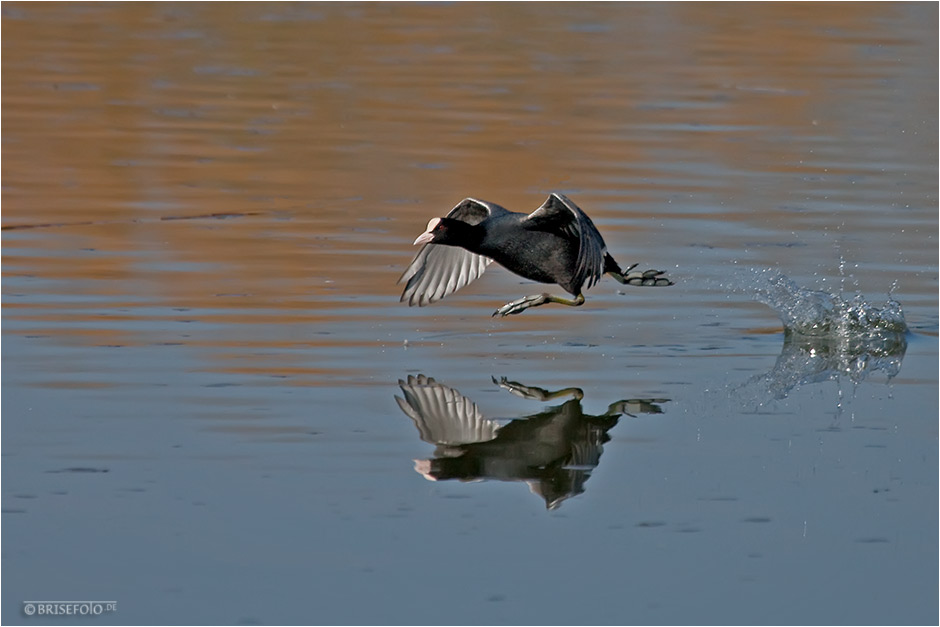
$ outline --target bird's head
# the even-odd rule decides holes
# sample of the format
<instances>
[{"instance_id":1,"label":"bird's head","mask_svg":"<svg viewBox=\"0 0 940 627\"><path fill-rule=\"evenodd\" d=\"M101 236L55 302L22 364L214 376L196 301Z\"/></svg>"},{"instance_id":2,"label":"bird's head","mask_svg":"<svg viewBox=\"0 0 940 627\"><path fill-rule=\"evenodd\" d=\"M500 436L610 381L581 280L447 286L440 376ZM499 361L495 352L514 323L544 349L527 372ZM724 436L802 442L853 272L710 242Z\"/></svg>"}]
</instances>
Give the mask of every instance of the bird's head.
<instances>
[{"instance_id":1,"label":"bird's head","mask_svg":"<svg viewBox=\"0 0 940 627\"><path fill-rule=\"evenodd\" d=\"M459 246L467 246L474 238L474 230L472 226L462 221L449 218L433 218L428 224L425 232L416 239L413 244L418 245L432 243Z\"/></svg>"},{"instance_id":2,"label":"bird's head","mask_svg":"<svg viewBox=\"0 0 940 627\"><path fill-rule=\"evenodd\" d=\"M441 227L442 218L434 218L429 221L425 232L420 235L412 244L415 245L433 243L438 236L442 236L447 227Z\"/></svg>"}]
</instances>

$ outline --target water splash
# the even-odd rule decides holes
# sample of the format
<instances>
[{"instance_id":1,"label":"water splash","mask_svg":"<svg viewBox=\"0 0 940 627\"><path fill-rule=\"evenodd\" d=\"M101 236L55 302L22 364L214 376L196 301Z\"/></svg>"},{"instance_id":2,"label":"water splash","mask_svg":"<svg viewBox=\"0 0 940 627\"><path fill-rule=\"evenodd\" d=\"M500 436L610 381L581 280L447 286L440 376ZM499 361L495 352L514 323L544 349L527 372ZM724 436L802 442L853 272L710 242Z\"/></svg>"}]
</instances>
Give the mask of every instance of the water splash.
<instances>
[{"instance_id":1,"label":"water splash","mask_svg":"<svg viewBox=\"0 0 940 627\"><path fill-rule=\"evenodd\" d=\"M857 294L849 302L839 296L822 291L810 290L799 286L785 275L773 269L757 270L753 294L755 299L771 307L781 319L787 333L810 337L853 340L875 340L887 336L903 335L908 331L901 304L889 297L883 307L876 307Z\"/></svg>"},{"instance_id":2,"label":"water splash","mask_svg":"<svg viewBox=\"0 0 940 627\"><path fill-rule=\"evenodd\" d=\"M749 381L748 385L765 389L771 396L778 399L785 398L793 389L803 385L846 378L854 384L859 383L875 372L881 372L890 380L899 373L907 345L904 336L890 334L877 340L840 339L803 336L791 333L786 335L780 355L771 371Z\"/></svg>"},{"instance_id":3,"label":"water splash","mask_svg":"<svg viewBox=\"0 0 940 627\"><path fill-rule=\"evenodd\" d=\"M754 299L771 307L781 319L785 328L784 346L773 370L751 380L744 386L753 389L758 388L778 399L786 397L791 390L802 385L846 377L856 384L874 372L881 371L890 379L898 374L907 346L906 336L907 328L901 304L890 297L882 307L874 306L857 293L851 300L845 300L842 296L803 288L775 269L755 270L755 279L738 287L751 294Z\"/></svg>"}]
</instances>

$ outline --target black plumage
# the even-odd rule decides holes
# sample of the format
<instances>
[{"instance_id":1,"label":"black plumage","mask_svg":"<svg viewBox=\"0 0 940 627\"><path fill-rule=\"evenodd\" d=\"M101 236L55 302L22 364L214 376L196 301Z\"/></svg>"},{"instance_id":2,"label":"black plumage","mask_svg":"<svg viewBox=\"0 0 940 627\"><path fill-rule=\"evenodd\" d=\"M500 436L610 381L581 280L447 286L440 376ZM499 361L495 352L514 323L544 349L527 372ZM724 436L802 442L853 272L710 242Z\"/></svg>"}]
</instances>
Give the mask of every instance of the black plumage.
<instances>
[{"instance_id":1,"label":"black plumage","mask_svg":"<svg viewBox=\"0 0 940 627\"><path fill-rule=\"evenodd\" d=\"M536 282L557 284L574 296L575 300L544 294L529 296L505 305L493 314L502 316L519 313L530 307L552 302L576 306L584 302L582 290L592 287L605 272L624 284L650 286L673 285L660 271L631 272L635 265L623 271L607 251L605 242L590 218L566 196L553 192L540 208L529 214L511 212L496 204L470 198L463 200L443 218L432 218L426 231L413 242L424 245L399 281L406 283L401 299L411 305L423 306L441 299L479 277L493 260L516 274Z\"/></svg>"}]
</instances>

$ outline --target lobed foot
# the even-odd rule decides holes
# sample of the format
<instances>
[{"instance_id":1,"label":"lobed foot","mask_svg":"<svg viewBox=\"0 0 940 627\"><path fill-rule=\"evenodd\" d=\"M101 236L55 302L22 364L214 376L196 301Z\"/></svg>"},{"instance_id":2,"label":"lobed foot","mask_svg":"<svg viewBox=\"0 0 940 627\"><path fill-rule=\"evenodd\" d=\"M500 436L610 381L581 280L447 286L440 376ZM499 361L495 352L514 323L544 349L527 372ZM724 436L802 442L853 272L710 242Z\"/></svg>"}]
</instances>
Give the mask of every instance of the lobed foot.
<instances>
[{"instance_id":1,"label":"lobed foot","mask_svg":"<svg viewBox=\"0 0 940 627\"><path fill-rule=\"evenodd\" d=\"M545 294L538 294L525 297L506 304L498 309L493 313L493 317L499 316L504 317L510 315L518 314L531 307L538 306L543 304L549 301L549 295Z\"/></svg>"},{"instance_id":2,"label":"lobed foot","mask_svg":"<svg viewBox=\"0 0 940 627\"><path fill-rule=\"evenodd\" d=\"M622 275L618 275L611 273L613 277L623 284L637 286L669 286L674 284L671 280L663 276L665 271L652 270L640 271L632 271L636 264Z\"/></svg>"},{"instance_id":3,"label":"lobed foot","mask_svg":"<svg viewBox=\"0 0 940 627\"><path fill-rule=\"evenodd\" d=\"M582 305L585 301L584 296L579 293L573 300L544 293L542 294L528 296L509 303L498 309L494 312L493 316L503 316L521 313L523 311L528 308L538 306L547 303L556 303L576 307Z\"/></svg>"},{"instance_id":4,"label":"lobed foot","mask_svg":"<svg viewBox=\"0 0 940 627\"><path fill-rule=\"evenodd\" d=\"M670 399L630 399L628 400L622 400L611 404L608 409L607 415L626 415L635 418L637 414L662 414L663 410L660 404L668 402Z\"/></svg>"}]
</instances>

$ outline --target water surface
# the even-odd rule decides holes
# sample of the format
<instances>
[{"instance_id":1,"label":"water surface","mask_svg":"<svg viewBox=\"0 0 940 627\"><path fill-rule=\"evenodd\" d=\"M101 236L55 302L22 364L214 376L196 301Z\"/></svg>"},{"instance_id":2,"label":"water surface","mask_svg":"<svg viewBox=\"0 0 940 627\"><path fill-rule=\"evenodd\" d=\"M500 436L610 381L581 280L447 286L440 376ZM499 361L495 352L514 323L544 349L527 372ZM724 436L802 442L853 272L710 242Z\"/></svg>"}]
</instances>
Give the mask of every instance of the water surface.
<instances>
[{"instance_id":1,"label":"water surface","mask_svg":"<svg viewBox=\"0 0 940 627\"><path fill-rule=\"evenodd\" d=\"M3 623L28 624L24 600L115 600L118 608L99 620L121 624L285 624L936 623L938 616L937 8L932 4L321 4L3 3ZM579 309L548 305L503 320L489 317L496 306L542 289L493 266L474 284L425 309L400 305L397 279L416 251L409 245L429 221L470 195L529 212L553 190L567 194L591 215L618 261L668 270L676 286L649 290L602 280ZM875 345L840 336L804 337L784 330L788 300L811 292L880 309L897 301L908 330ZM398 401L409 384L430 377L486 432L469 442L417 422ZM432 461L472 457L476 468L433 477ZM768 300L766 277L776 272L794 287ZM513 465L534 450L550 452L521 470Z\"/></svg>"}]
</instances>

